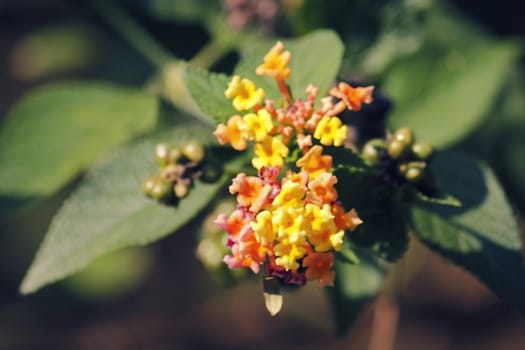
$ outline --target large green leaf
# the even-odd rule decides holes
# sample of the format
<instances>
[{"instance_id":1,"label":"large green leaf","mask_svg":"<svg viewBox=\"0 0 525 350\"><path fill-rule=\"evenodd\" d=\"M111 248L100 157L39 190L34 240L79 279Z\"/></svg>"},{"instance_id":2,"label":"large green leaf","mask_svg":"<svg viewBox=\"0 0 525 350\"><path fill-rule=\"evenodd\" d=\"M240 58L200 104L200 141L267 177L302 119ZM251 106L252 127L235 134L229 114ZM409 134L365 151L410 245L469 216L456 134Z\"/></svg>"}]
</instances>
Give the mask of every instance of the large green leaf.
<instances>
[{"instance_id":1,"label":"large green leaf","mask_svg":"<svg viewBox=\"0 0 525 350\"><path fill-rule=\"evenodd\" d=\"M289 50L292 54L291 64L290 62L291 74L290 78L287 82L290 86L295 98L305 96L305 90L310 83L320 88L320 93L324 94L335 80L339 70L344 49L343 44L335 32L328 30L318 30L298 39L283 40L285 50ZM262 45L251 52L249 56L241 60L235 70L235 74L248 78L254 81L258 87L264 88L268 98L279 101L280 97L276 82L272 78L265 76L259 76L255 74L256 67L263 63L263 57L267 53L271 46Z\"/></svg>"},{"instance_id":2,"label":"large green leaf","mask_svg":"<svg viewBox=\"0 0 525 350\"><path fill-rule=\"evenodd\" d=\"M522 255L521 234L510 206L493 172L483 163L464 155L452 153L445 153L438 156L434 161L432 169L438 180L439 187L458 198L463 206L458 208L435 205L413 206L408 213L416 236L433 249L475 275L497 295L525 314L525 270Z\"/></svg>"},{"instance_id":3,"label":"large green leaf","mask_svg":"<svg viewBox=\"0 0 525 350\"><path fill-rule=\"evenodd\" d=\"M357 172L350 168L339 167L334 172L338 179L336 186L339 195L339 199L347 211L354 207L363 222L355 231L348 234L348 238L357 246L368 249L380 257L393 262L402 257L408 247L408 230L402 214L399 208L399 202L395 199L393 190L387 185L378 176L362 171Z\"/></svg>"},{"instance_id":4,"label":"large green leaf","mask_svg":"<svg viewBox=\"0 0 525 350\"><path fill-rule=\"evenodd\" d=\"M468 46L461 50L448 50L429 48L400 62L391 69L384 82L383 88L397 103L390 120L391 126L395 128L405 126L413 128L420 139L428 141L439 147L449 146L457 142L475 129L487 115L507 78L507 74L519 55L519 48L515 43L488 42Z\"/></svg>"},{"instance_id":5,"label":"large green leaf","mask_svg":"<svg viewBox=\"0 0 525 350\"><path fill-rule=\"evenodd\" d=\"M47 284L65 277L78 271L98 257L125 247L150 243L171 233L192 219L207 205L226 180L225 176L214 184L207 184L197 181L187 197L181 201L176 208L165 206L145 197L141 192L141 183L150 176L158 172L154 157L155 142L151 140L144 140L121 150L105 164L89 172L85 180L65 203L53 220L42 244L21 286L22 293L30 293ZM176 144L187 139L190 132L194 133L199 130L198 124L178 125L176 132L163 140ZM210 133L210 129L205 129L206 135Z\"/></svg>"},{"instance_id":6,"label":"large green leaf","mask_svg":"<svg viewBox=\"0 0 525 350\"><path fill-rule=\"evenodd\" d=\"M193 99L197 104L202 112L212 117L218 122L225 122L233 115L239 113L234 108L231 100L225 97L224 93L231 78L226 75L208 72L204 70L188 67L186 67L184 74L186 85Z\"/></svg>"},{"instance_id":7,"label":"large green leaf","mask_svg":"<svg viewBox=\"0 0 525 350\"><path fill-rule=\"evenodd\" d=\"M383 284L384 274L384 270L379 266L377 261L370 255L360 251L359 257L361 261L358 265L353 265L336 260L334 264L334 269L336 273L335 283L334 287L327 290L330 300L334 319L338 333L343 334L349 329L358 317L363 307L376 296Z\"/></svg>"},{"instance_id":8,"label":"large green leaf","mask_svg":"<svg viewBox=\"0 0 525 350\"><path fill-rule=\"evenodd\" d=\"M53 193L77 175L101 154L130 139L149 130L155 125L157 113L157 100L152 96L146 95L139 91L116 87L108 84L95 82L64 82L38 88L32 91L13 106L0 127L0 204L3 213L22 202L24 198L45 196Z\"/></svg>"}]
</instances>

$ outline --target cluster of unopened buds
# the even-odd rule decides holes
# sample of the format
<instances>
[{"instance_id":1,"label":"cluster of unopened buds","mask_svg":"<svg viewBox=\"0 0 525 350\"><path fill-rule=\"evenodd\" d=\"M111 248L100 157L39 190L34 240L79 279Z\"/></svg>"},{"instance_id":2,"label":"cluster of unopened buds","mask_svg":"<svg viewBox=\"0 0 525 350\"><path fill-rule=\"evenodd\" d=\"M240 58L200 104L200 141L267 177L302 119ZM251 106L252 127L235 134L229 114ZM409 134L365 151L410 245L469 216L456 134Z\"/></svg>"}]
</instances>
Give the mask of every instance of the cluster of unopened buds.
<instances>
[{"instance_id":1,"label":"cluster of unopened buds","mask_svg":"<svg viewBox=\"0 0 525 350\"><path fill-rule=\"evenodd\" d=\"M209 168L204 166L203 162L205 158L205 148L199 141L191 140L182 145L181 147L171 146L165 143L160 143L156 145L155 152L156 161L159 167L159 175L150 177L144 181L142 187L143 193L147 196L165 204L172 205L177 204L179 200L187 196L193 183L196 178L206 181L211 179L218 170Z\"/></svg>"},{"instance_id":2,"label":"cluster of unopened buds","mask_svg":"<svg viewBox=\"0 0 525 350\"><path fill-rule=\"evenodd\" d=\"M392 134L385 139L373 139L367 142L363 147L361 154L362 158L370 165L379 168L383 173L386 180L398 185L407 182L415 184L419 184L426 179L428 174L427 167L431 159L434 152L432 144L422 141L416 142L414 134L410 128L404 127L398 129Z\"/></svg>"},{"instance_id":3,"label":"cluster of unopened buds","mask_svg":"<svg viewBox=\"0 0 525 350\"><path fill-rule=\"evenodd\" d=\"M345 232L352 231L362 222L355 210L343 207L335 187L338 181L332 170L332 156L325 153L325 148L344 146L348 130L337 115L346 110L360 110L363 103L371 103L373 87L353 87L345 83L340 83L329 91L329 95L321 99L320 106L314 106L319 89L312 85L306 88L306 100L294 99L286 82L291 73L289 66L291 53L284 50L282 42L278 42L264 57L264 63L257 67L256 74L274 78L282 96L281 105L277 106L274 100L265 99L265 91L249 80L238 76L233 77L224 93L226 97L232 99L233 106L240 113L230 117L226 124L219 124L214 133L220 144L230 144L235 150L244 151L252 144L254 156L250 162L256 171L252 176L242 172L235 176L229 189L231 194L236 195L237 207L232 213L219 215L215 222L228 234L227 246L232 250L223 260L230 268L248 268L259 274L262 266L267 278L283 286L299 286L316 279L320 286L333 286L335 274L333 269L334 253L342 249ZM279 311L281 305L268 305L275 302L267 300L267 306L272 315Z\"/></svg>"}]
</instances>

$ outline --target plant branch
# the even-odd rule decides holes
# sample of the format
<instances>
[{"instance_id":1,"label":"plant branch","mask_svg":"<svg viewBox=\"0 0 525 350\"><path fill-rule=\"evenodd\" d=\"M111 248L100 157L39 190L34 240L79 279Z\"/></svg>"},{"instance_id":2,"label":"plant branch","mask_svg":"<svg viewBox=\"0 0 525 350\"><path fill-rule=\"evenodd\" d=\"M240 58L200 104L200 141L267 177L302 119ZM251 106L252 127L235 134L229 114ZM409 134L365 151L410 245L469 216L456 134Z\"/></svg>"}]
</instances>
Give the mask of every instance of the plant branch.
<instances>
[{"instance_id":1,"label":"plant branch","mask_svg":"<svg viewBox=\"0 0 525 350\"><path fill-rule=\"evenodd\" d=\"M174 57L166 50L139 24L118 5L114 1L94 0L89 3L95 11L116 31L133 47L145 57L150 63L159 68L164 67L167 62L174 60Z\"/></svg>"}]
</instances>

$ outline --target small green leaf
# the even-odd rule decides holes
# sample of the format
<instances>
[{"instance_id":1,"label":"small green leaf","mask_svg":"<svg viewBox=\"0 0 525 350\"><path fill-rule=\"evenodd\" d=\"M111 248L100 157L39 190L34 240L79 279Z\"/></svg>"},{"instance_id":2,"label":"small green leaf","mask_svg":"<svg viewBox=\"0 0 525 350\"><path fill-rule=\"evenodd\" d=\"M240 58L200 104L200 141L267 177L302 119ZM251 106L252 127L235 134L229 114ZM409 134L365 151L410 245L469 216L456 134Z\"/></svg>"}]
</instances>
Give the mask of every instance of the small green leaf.
<instances>
[{"instance_id":1,"label":"small green leaf","mask_svg":"<svg viewBox=\"0 0 525 350\"><path fill-rule=\"evenodd\" d=\"M430 204L413 206L408 213L415 235L433 249L473 274L483 282L497 295L524 314L525 312L525 270L522 255L521 234L510 206L494 174L488 166L467 156L448 152L439 155L434 159L432 172L436 175L439 187L458 198L462 203L462 207L456 208Z\"/></svg>"},{"instance_id":2,"label":"small green leaf","mask_svg":"<svg viewBox=\"0 0 525 350\"><path fill-rule=\"evenodd\" d=\"M290 65L291 71L290 79L286 82L290 85L294 98L306 96L305 91L309 84L319 87L321 95L326 93L331 83L335 81L341 62L344 49L343 45L336 33L330 30L318 30L298 39L283 40L284 48L292 53L292 57ZM235 70L235 74L240 75L254 81L257 86L265 89L267 97L279 102L280 96L276 83L272 78L265 76L259 76L255 74L256 67L263 63L264 56L272 46L262 46L251 52L249 57L242 59Z\"/></svg>"},{"instance_id":3,"label":"small green leaf","mask_svg":"<svg viewBox=\"0 0 525 350\"><path fill-rule=\"evenodd\" d=\"M395 199L393 189L389 187L377 176L362 172L356 172L351 168L340 167L335 170L334 174L338 179L336 186L339 195L338 199L342 202L346 210L355 208L359 217L363 220L363 224L359 225L355 231L347 234L353 245L368 249L380 257L393 262L402 257L408 247L408 230L398 203Z\"/></svg>"},{"instance_id":4,"label":"small green leaf","mask_svg":"<svg viewBox=\"0 0 525 350\"><path fill-rule=\"evenodd\" d=\"M155 241L175 231L197 215L210 201L227 180L225 176L216 183L208 184L197 181L186 198L182 199L176 208L165 206L145 197L141 192L141 184L148 177L158 173L154 152L156 141L146 140L124 148L105 164L89 172L82 184L65 203L53 220L42 244L21 286L21 292L25 294L33 292L45 285L75 273L100 256L129 246L142 245ZM178 126L170 138L163 137L162 140L176 144L192 138L200 128L194 124Z\"/></svg>"},{"instance_id":5,"label":"small green leaf","mask_svg":"<svg viewBox=\"0 0 525 350\"><path fill-rule=\"evenodd\" d=\"M496 98L507 78L507 74L520 53L519 46L512 42L490 42L481 44L468 46L462 50L440 51L429 49L398 63L389 73L384 83L383 88L397 104L390 119L391 128L410 126L416 133L418 139L433 143L437 147L446 147L456 143L480 125ZM425 79L417 85L417 79Z\"/></svg>"},{"instance_id":6,"label":"small green leaf","mask_svg":"<svg viewBox=\"0 0 525 350\"><path fill-rule=\"evenodd\" d=\"M187 67L185 71L185 81L188 89L192 97L199 107L201 111L210 116L220 123L224 123L233 115L239 113L232 107L232 101L225 97L224 93L231 78L223 74L212 73L199 69Z\"/></svg>"},{"instance_id":7,"label":"small green leaf","mask_svg":"<svg viewBox=\"0 0 525 350\"><path fill-rule=\"evenodd\" d=\"M384 276L384 271L372 256L360 251L361 262L357 265L353 265L338 261L334 261L334 269L336 274L334 287L327 290L330 300L332 311L338 334L342 335L349 329L358 317L364 306L376 296L383 284Z\"/></svg>"},{"instance_id":8,"label":"small green leaf","mask_svg":"<svg viewBox=\"0 0 525 350\"><path fill-rule=\"evenodd\" d=\"M116 87L105 83L89 82L64 82L41 87L32 91L13 106L0 126L0 205L3 213L13 208L13 204L22 205L24 198L46 196L52 194L78 174L101 154L153 128L156 122L157 110L157 100L152 96L146 95L139 91Z\"/></svg>"}]
</instances>

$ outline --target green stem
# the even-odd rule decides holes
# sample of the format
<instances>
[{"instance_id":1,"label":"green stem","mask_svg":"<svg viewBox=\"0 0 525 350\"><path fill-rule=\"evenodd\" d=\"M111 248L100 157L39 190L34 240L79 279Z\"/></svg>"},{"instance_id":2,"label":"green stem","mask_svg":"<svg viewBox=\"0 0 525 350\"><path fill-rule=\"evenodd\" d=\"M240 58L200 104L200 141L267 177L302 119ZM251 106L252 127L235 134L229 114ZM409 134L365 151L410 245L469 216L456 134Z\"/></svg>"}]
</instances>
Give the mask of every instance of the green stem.
<instances>
[{"instance_id":1,"label":"green stem","mask_svg":"<svg viewBox=\"0 0 525 350\"><path fill-rule=\"evenodd\" d=\"M159 68L163 67L167 62L171 61L175 58L167 51L163 47L159 45L157 41L129 15L113 1L95 0L90 2L91 5L98 13L102 17L132 46L146 58L150 63Z\"/></svg>"},{"instance_id":2,"label":"green stem","mask_svg":"<svg viewBox=\"0 0 525 350\"><path fill-rule=\"evenodd\" d=\"M205 45L189 62L191 66L199 68L208 69L227 53L231 48L228 46L214 39L213 39Z\"/></svg>"}]
</instances>

